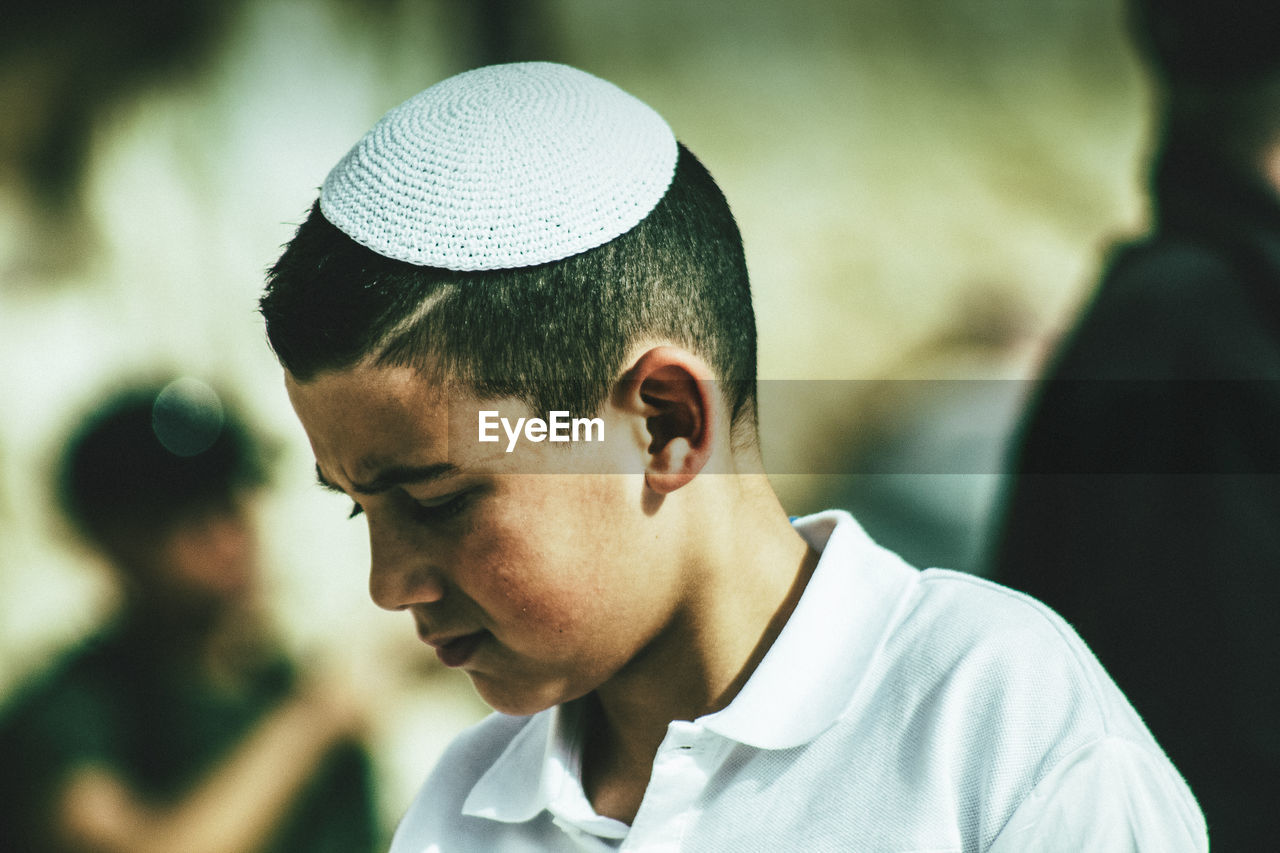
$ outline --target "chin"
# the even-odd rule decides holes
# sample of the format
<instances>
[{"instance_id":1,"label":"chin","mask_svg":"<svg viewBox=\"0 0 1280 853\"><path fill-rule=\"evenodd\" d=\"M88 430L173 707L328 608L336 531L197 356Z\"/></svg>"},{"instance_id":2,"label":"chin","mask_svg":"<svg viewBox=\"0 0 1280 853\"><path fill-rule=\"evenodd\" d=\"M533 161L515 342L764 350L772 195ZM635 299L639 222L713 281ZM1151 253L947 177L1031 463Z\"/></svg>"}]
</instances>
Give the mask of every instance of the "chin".
<instances>
[{"instance_id":1,"label":"chin","mask_svg":"<svg viewBox=\"0 0 1280 853\"><path fill-rule=\"evenodd\" d=\"M514 684L489 677L480 673L469 673L474 687L483 701L496 712L511 716L531 716L575 697L547 684L524 685Z\"/></svg>"}]
</instances>

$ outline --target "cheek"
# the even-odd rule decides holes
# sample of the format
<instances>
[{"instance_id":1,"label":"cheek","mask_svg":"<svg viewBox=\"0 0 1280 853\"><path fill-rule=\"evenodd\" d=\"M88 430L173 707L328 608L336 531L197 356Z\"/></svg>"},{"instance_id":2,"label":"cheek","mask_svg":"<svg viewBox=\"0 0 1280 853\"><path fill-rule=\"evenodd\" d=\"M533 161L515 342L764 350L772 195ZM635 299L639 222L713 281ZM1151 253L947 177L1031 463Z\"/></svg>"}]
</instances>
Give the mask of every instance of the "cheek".
<instances>
[{"instance_id":1,"label":"cheek","mask_svg":"<svg viewBox=\"0 0 1280 853\"><path fill-rule=\"evenodd\" d=\"M539 475L507 479L501 492L474 517L464 540L466 579L458 582L493 621L495 633L502 633L515 644L535 644L548 653L590 654L593 640L625 634L648 592L644 575L623 561L638 535L627 530L635 523L628 510L629 495L643 488L643 478L624 479L617 476Z\"/></svg>"},{"instance_id":2,"label":"cheek","mask_svg":"<svg viewBox=\"0 0 1280 853\"><path fill-rule=\"evenodd\" d=\"M583 628L596 623L600 618L605 591L599 562L594 555L579 548L562 536L533 537L527 529L490 529L478 542L469 559L471 595L495 623L495 632L530 638L549 645L572 641Z\"/></svg>"}]
</instances>

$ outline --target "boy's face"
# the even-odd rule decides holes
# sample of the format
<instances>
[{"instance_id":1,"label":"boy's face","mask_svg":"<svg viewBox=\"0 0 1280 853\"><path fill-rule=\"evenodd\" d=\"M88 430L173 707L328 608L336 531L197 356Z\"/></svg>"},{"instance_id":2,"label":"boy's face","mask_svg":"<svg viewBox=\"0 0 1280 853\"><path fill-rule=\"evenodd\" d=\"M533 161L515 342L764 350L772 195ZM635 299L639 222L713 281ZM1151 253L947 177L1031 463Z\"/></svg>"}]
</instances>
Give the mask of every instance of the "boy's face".
<instances>
[{"instance_id":1,"label":"boy's face","mask_svg":"<svg viewBox=\"0 0 1280 853\"><path fill-rule=\"evenodd\" d=\"M197 608L233 606L248 603L254 594L258 572L257 532L253 517L252 494L239 490L199 501L178 511L175 516L158 526L154 522L125 526L105 546L128 578L143 588L148 599L167 608Z\"/></svg>"},{"instance_id":2,"label":"boy's face","mask_svg":"<svg viewBox=\"0 0 1280 853\"><path fill-rule=\"evenodd\" d=\"M599 688L669 636L680 612L680 570L663 546L663 512L646 511L642 462L644 443L631 420L606 405L605 437L618 436L612 444L574 445L523 442L508 454L506 438L496 443L478 442L478 410L497 409L510 419L531 414L518 404L476 400L432 386L411 368L359 366L302 382L286 377L290 398L312 444L321 481L351 496L367 518L371 549L370 591L379 607L411 612L419 634L446 664L465 670L490 706L510 714L529 714ZM593 455L597 470L621 471L628 463L635 474L574 472ZM608 456L609 469L597 467Z\"/></svg>"},{"instance_id":3,"label":"boy's face","mask_svg":"<svg viewBox=\"0 0 1280 853\"><path fill-rule=\"evenodd\" d=\"M246 494L231 494L217 500L212 500L185 514L157 544L157 557L161 572L172 584L196 595L213 598L223 602L234 602L246 599L251 594L257 571L257 541Z\"/></svg>"}]
</instances>

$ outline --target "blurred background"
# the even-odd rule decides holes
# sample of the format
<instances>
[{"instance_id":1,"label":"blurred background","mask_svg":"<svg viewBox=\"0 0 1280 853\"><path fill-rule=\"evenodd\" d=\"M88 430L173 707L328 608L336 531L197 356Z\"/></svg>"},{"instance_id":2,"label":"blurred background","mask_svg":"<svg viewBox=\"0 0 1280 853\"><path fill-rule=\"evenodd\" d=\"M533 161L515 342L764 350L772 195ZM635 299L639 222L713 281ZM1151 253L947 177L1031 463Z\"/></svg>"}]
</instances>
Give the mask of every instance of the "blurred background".
<instances>
[{"instance_id":1,"label":"blurred background","mask_svg":"<svg viewBox=\"0 0 1280 853\"><path fill-rule=\"evenodd\" d=\"M362 521L344 521L349 504L314 487L311 456L254 311L264 272L312 202L327 170L385 110L449 74L486 62L531 59L566 61L614 82L654 106L709 167L739 218L752 275L759 323L765 452L788 510L799 514L834 504L852 508L876 536L918 563L981 571L983 535L1004 444L1028 378L1088 292L1110 241L1146 225L1140 175L1152 115L1148 82L1125 37L1120 0L708 0L524 0L104 0L91 4L50 0L10 9L0 40L0 664L0 697L107 617L116 599L102 571L57 515L50 472L74 419L115 384L141 375L192 374L226 388L279 446L276 482L262 509L268 604L285 644L297 655L355 669L393 657L408 662L380 700L374 735L383 813L393 823L447 739L485 711L461 674L443 672L413 636L406 619L377 611L366 596L367 549ZM801 415L785 399L804 387ZM965 386L963 395L919 391ZM914 459L907 473L889 459Z\"/></svg>"}]
</instances>

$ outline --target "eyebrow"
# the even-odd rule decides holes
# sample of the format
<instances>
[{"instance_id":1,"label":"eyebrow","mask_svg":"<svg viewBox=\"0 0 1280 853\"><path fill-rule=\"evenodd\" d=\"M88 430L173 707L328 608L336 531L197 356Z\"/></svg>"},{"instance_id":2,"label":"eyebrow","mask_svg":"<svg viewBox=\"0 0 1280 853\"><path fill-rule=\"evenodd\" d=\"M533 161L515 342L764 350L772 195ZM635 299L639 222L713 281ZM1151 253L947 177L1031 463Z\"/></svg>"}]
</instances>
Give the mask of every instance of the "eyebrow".
<instances>
[{"instance_id":1,"label":"eyebrow","mask_svg":"<svg viewBox=\"0 0 1280 853\"><path fill-rule=\"evenodd\" d=\"M447 478L460 473L460 468L450 463L438 463L424 466L391 466L381 471L371 480L366 483L352 483L353 492L365 495L375 495L386 491L396 486L412 483L423 483ZM315 469L318 484L327 490L339 493L344 493L343 489L325 478L317 462Z\"/></svg>"}]
</instances>

